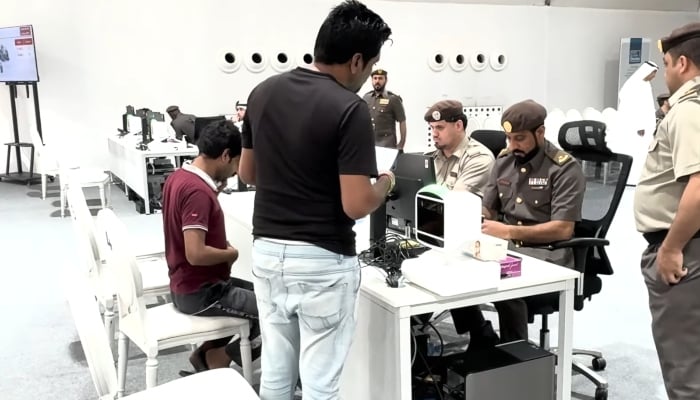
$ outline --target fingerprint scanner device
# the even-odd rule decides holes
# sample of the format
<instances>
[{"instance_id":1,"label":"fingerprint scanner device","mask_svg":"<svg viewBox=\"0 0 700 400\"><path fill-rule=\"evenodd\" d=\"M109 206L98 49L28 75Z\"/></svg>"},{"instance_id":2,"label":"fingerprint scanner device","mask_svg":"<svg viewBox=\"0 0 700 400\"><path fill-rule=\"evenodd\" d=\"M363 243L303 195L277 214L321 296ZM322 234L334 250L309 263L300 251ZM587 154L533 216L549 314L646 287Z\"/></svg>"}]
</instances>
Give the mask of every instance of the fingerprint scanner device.
<instances>
[{"instance_id":1,"label":"fingerprint scanner device","mask_svg":"<svg viewBox=\"0 0 700 400\"><path fill-rule=\"evenodd\" d=\"M465 253L464 248L467 243L481 237L481 197L466 191L452 191L442 185L432 184L419 190L415 198L416 240L421 244L432 249L415 258L404 260L401 266L402 273L408 281L440 296L452 296L470 292L492 291L496 289L500 282L501 269L499 262L479 260Z\"/></svg>"},{"instance_id":2,"label":"fingerprint scanner device","mask_svg":"<svg viewBox=\"0 0 700 400\"><path fill-rule=\"evenodd\" d=\"M461 252L465 244L481 237L482 202L480 197L468 191L453 191L442 185L434 184L422 188L416 193L415 201L416 240L425 246L440 250L445 253L456 252Z\"/></svg>"},{"instance_id":3,"label":"fingerprint scanner device","mask_svg":"<svg viewBox=\"0 0 700 400\"><path fill-rule=\"evenodd\" d=\"M555 356L533 344L526 341L517 341L498 345L490 349L453 362L447 369L447 386L458 389L458 398L469 400L510 400L514 399L523 400L553 400L555 396Z\"/></svg>"}]
</instances>

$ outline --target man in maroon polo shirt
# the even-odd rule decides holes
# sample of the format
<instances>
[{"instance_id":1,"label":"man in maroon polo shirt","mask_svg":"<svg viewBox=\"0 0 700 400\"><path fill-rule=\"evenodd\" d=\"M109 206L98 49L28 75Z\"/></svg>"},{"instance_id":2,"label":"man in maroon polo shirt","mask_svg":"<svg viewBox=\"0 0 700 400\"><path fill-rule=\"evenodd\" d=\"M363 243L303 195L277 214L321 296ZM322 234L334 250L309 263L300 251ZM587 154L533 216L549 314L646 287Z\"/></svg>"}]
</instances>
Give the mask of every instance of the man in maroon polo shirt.
<instances>
[{"instance_id":1,"label":"man in maroon polo shirt","mask_svg":"<svg viewBox=\"0 0 700 400\"><path fill-rule=\"evenodd\" d=\"M166 258L169 267L170 287L174 306L182 313L205 316L228 316L246 318L254 321L251 331L251 340L258 335L258 312L252 283L231 277L231 267L238 257L238 252L226 239L224 216L217 197L228 179L237 173L241 150L241 139L239 129L229 120L214 122L203 129L198 140L199 155L190 163L177 170L166 180L163 191L163 216ZM240 364L240 350L239 341L229 344L231 337L205 342L191 354L190 361L197 372L208 369L228 367L232 360ZM253 354L259 354L259 349L253 348Z\"/></svg>"}]
</instances>

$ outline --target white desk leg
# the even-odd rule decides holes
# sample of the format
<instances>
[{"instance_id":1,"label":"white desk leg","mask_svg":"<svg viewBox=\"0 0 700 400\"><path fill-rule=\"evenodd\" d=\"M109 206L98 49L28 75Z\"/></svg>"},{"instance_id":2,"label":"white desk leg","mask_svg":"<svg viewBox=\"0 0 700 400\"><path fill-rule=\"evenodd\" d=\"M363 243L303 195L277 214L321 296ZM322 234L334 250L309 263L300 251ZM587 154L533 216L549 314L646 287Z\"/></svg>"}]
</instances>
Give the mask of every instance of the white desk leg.
<instances>
[{"instance_id":1,"label":"white desk leg","mask_svg":"<svg viewBox=\"0 0 700 400\"><path fill-rule=\"evenodd\" d=\"M143 198L144 202L144 209L146 215L151 214L149 193L148 182L148 158L144 157L140 167L142 171L142 190L144 194Z\"/></svg>"},{"instance_id":2,"label":"white desk leg","mask_svg":"<svg viewBox=\"0 0 700 400\"><path fill-rule=\"evenodd\" d=\"M559 297L559 316L558 339L557 381L557 400L571 400L572 363L573 316L574 312L573 306L574 300L574 280L568 280L566 291L561 291Z\"/></svg>"},{"instance_id":3,"label":"white desk leg","mask_svg":"<svg viewBox=\"0 0 700 400\"><path fill-rule=\"evenodd\" d=\"M397 318L395 321L398 334L398 355L400 368L399 373L399 380L398 385L399 394L396 398L403 400L412 400L411 359L411 336L410 317L404 318L398 318L398 314L395 314Z\"/></svg>"}]
</instances>

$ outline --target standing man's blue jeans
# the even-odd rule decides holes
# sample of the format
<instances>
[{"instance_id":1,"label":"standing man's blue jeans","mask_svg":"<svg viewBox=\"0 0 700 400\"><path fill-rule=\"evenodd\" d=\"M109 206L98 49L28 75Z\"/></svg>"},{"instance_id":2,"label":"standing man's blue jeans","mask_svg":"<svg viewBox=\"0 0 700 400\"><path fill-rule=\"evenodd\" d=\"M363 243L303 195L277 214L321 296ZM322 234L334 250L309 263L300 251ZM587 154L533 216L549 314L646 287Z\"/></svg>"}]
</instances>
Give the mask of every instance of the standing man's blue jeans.
<instances>
[{"instance_id":1,"label":"standing man's blue jeans","mask_svg":"<svg viewBox=\"0 0 700 400\"><path fill-rule=\"evenodd\" d=\"M292 400L297 379L301 375L304 400L322 400L339 398L339 381L356 326L355 309L360 283L360 269L357 257L340 255L313 245L300 243L286 244L264 239L255 239L253 247L253 278L258 307L263 346L261 358L262 372L259 397L263 400Z\"/></svg>"}]
</instances>

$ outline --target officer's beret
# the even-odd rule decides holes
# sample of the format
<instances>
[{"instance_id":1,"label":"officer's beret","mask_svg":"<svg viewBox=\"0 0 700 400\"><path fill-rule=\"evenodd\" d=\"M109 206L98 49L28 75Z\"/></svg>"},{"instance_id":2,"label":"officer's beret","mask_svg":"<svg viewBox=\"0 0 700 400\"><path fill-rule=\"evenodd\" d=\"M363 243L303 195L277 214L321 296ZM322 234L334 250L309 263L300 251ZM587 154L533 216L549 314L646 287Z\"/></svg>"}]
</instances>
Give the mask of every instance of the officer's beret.
<instances>
[{"instance_id":1,"label":"officer's beret","mask_svg":"<svg viewBox=\"0 0 700 400\"><path fill-rule=\"evenodd\" d=\"M672 31L670 35L659 40L658 45L661 52L665 53L674 47L690 39L696 38L700 38L700 22L693 22L676 29Z\"/></svg>"},{"instance_id":2,"label":"officer's beret","mask_svg":"<svg viewBox=\"0 0 700 400\"><path fill-rule=\"evenodd\" d=\"M387 71L383 69L377 69L373 71L372 70L371 76L379 75L382 76L387 76Z\"/></svg>"},{"instance_id":3,"label":"officer's beret","mask_svg":"<svg viewBox=\"0 0 700 400\"><path fill-rule=\"evenodd\" d=\"M167 106L166 112L168 113L172 113L176 111L179 111L179 107L175 105L173 105L168 107Z\"/></svg>"},{"instance_id":4,"label":"officer's beret","mask_svg":"<svg viewBox=\"0 0 700 400\"><path fill-rule=\"evenodd\" d=\"M546 109L541 105L532 100L526 100L515 104L510 107L502 114L501 123L505 132L509 132L534 131L544 124L547 113Z\"/></svg>"},{"instance_id":5,"label":"officer's beret","mask_svg":"<svg viewBox=\"0 0 700 400\"><path fill-rule=\"evenodd\" d=\"M430 107L427 111L424 117L425 121L430 122L436 122L444 119L447 122L456 122L463 114L463 105L459 101L453 100L441 100Z\"/></svg>"},{"instance_id":6,"label":"officer's beret","mask_svg":"<svg viewBox=\"0 0 700 400\"><path fill-rule=\"evenodd\" d=\"M238 108L241 107L243 108L247 108L247 104L239 101L237 101L235 105L237 109Z\"/></svg>"}]
</instances>

